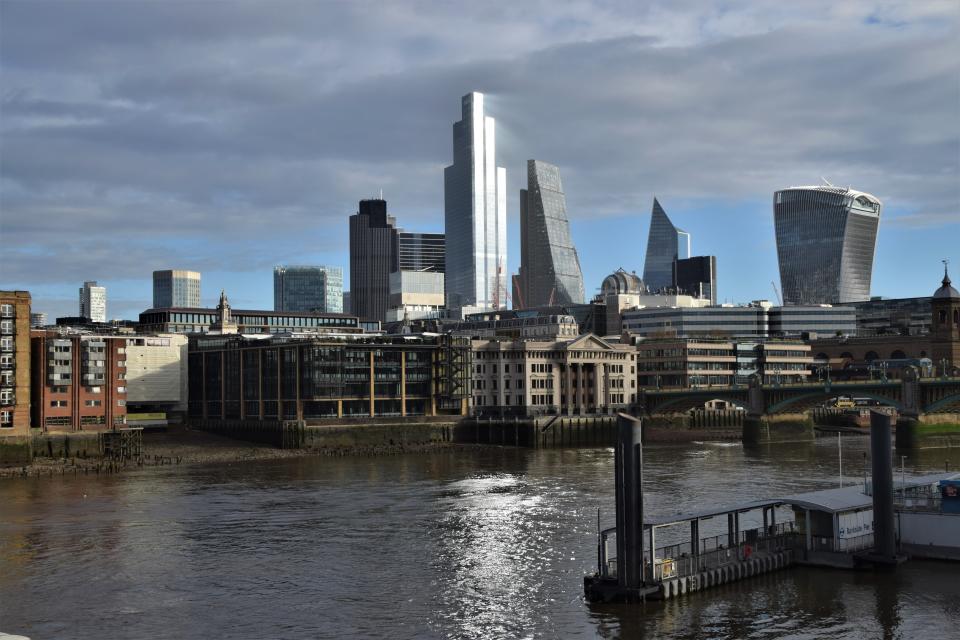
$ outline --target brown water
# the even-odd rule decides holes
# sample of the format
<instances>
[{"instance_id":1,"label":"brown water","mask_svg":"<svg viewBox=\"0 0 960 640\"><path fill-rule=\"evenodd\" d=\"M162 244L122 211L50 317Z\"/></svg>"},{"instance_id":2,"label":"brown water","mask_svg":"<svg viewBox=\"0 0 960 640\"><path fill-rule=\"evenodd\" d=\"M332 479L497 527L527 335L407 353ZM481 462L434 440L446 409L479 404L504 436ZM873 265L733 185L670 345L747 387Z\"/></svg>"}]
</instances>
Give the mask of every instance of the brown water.
<instances>
[{"instance_id":1,"label":"brown water","mask_svg":"<svg viewBox=\"0 0 960 640\"><path fill-rule=\"evenodd\" d=\"M592 607L582 600L582 575L595 569L596 508L603 507L605 526L613 520L612 449L529 451L494 448L375 458L309 458L213 467L168 467L119 476L12 479L0 483L0 630L39 638L555 638L955 638L960 621L960 565L913 561L893 573L790 569L662 603ZM837 485L836 439L824 439L809 445L782 445L748 453L738 446L706 444L648 446L645 452L648 512L659 514ZM924 450L906 460L907 469L930 472L960 468L960 450ZM844 438L844 468L848 481L861 478L866 439Z\"/></svg>"}]
</instances>

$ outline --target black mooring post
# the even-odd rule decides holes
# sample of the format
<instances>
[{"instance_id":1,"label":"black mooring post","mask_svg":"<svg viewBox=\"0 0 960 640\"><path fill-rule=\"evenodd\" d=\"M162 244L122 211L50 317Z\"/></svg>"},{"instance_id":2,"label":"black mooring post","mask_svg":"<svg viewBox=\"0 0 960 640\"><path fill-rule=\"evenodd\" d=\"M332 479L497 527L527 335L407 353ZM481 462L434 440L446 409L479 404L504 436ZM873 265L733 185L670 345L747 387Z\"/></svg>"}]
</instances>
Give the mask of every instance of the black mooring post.
<instances>
[{"instance_id":1,"label":"black mooring post","mask_svg":"<svg viewBox=\"0 0 960 640\"><path fill-rule=\"evenodd\" d=\"M874 535L874 551L877 556L885 558L894 558L896 554L896 545L894 527L894 512L891 432L891 415L871 410L871 456Z\"/></svg>"},{"instance_id":2,"label":"black mooring post","mask_svg":"<svg viewBox=\"0 0 960 640\"><path fill-rule=\"evenodd\" d=\"M621 413L618 416L618 440L615 452L616 515L617 525L617 578L619 586L627 588L639 588L643 583L643 554L642 437L641 419Z\"/></svg>"}]
</instances>

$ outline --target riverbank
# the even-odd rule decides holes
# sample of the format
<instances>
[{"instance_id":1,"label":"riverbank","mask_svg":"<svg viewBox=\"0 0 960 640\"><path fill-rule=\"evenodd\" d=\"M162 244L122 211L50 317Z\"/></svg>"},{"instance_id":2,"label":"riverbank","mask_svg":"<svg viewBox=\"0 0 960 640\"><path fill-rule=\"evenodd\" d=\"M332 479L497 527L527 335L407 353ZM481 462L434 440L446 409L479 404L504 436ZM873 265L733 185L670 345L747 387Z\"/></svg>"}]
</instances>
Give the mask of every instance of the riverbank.
<instances>
[{"instance_id":1,"label":"riverbank","mask_svg":"<svg viewBox=\"0 0 960 640\"><path fill-rule=\"evenodd\" d=\"M103 459L76 457L63 458L37 457L28 465L0 467L0 477L29 477L63 475L83 475L121 472L132 469L175 465L222 464L316 456L376 456L431 451L442 447L463 446L445 442L418 443L414 444L401 442L356 446L344 446L304 449L281 449L271 445L244 441L186 427L175 426L164 432L152 432L143 434L143 458L141 463L134 461L118 463Z\"/></svg>"}]
</instances>

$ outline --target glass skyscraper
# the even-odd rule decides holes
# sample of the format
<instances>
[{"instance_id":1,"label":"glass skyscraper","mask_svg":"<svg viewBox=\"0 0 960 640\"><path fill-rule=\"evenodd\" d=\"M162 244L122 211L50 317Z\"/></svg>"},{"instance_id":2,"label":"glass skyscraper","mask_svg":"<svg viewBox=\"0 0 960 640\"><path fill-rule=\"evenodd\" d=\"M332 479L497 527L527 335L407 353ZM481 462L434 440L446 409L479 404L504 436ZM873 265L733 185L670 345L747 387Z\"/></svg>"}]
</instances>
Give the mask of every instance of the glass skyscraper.
<instances>
[{"instance_id":1,"label":"glass skyscraper","mask_svg":"<svg viewBox=\"0 0 960 640\"><path fill-rule=\"evenodd\" d=\"M153 308L199 308L201 304L201 276L199 272L184 270L160 270L153 272Z\"/></svg>"},{"instance_id":2,"label":"glass skyscraper","mask_svg":"<svg viewBox=\"0 0 960 640\"><path fill-rule=\"evenodd\" d=\"M343 272L341 267L317 266L275 266L274 271L274 311L317 311L331 313L339 313L343 311Z\"/></svg>"},{"instance_id":3,"label":"glass skyscraper","mask_svg":"<svg viewBox=\"0 0 960 640\"><path fill-rule=\"evenodd\" d=\"M484 115L484 95L474 92L462 97L462 119L453 125L453 164L444 169L446 255L445 287L448 307L455 308L474 305L483 308L504 307L506 300L506 202L505 169L496 166L495 149L495 119Z\"/></svg>"},{"instance_id":4,"label":"glass skyscraper","mask_svg":"<svg viewBox=\"0 0 960 640\"><path fill-rule=\"evenodd\" d=\"M690 234L674 226L656 198L654 198L644 266L643 282L650 291L658 291L674 287L674 260L690 258Z\"/></svg>"},{"instance_id":5,"label":"glass skyscraper","mask_svg":"<svg viewBox=\"0 0 960 640\"><path fill-rule=\"evenodd\" d=\"M774 219L783 302L788 305L843 303L869 299L874 253L882 203L875 197L858 191L830 186L808 186L785 189L774 193Z\"/></svg>"},{"instance_id":6,"label":"glass skyscraper","mask_svg":"<svg viewBox=\"0 0 960 640\"><path fill-rule=\"evenodd\" d=\"M520 190L521 262L514 293L514 308L530 308L550 305L579 304L584 303L584 287L579 259L571 238L559 168L552 164L530 159L527 164L527 189Z\"/></svg>"}]
</instances>

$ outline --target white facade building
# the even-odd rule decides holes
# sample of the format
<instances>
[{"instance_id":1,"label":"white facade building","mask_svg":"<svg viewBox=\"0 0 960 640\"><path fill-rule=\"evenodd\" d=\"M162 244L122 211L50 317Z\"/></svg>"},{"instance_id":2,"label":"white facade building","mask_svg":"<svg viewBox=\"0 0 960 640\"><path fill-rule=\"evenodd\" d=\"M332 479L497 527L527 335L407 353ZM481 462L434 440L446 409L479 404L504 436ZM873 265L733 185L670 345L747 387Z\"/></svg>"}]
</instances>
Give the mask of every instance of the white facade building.
<instances>
[{"instance_id":1,"label":"white facade building","mask_svg":"<svg viewBox=\"0 0 960 640\"><path fill-rule=\"evenodd\" d=\"M107 322L106 299L106 288L98 285L97 281L86 281L79 290L79 316L87 318L94 322Z\"/></svg>"},{"instance_id":2,"label":"white facade building","mask_svg":"<svg viewBox=\"0 0 960 640\"><path fill-rule=\"evenodd\" d=\"M543 340L473 340L472 405L474 415L575 415L610 414L628 409L637 400L636 367L636 351L632 345L610 343L590 333L573 339Z\"/></svg>"}]
</instances>

